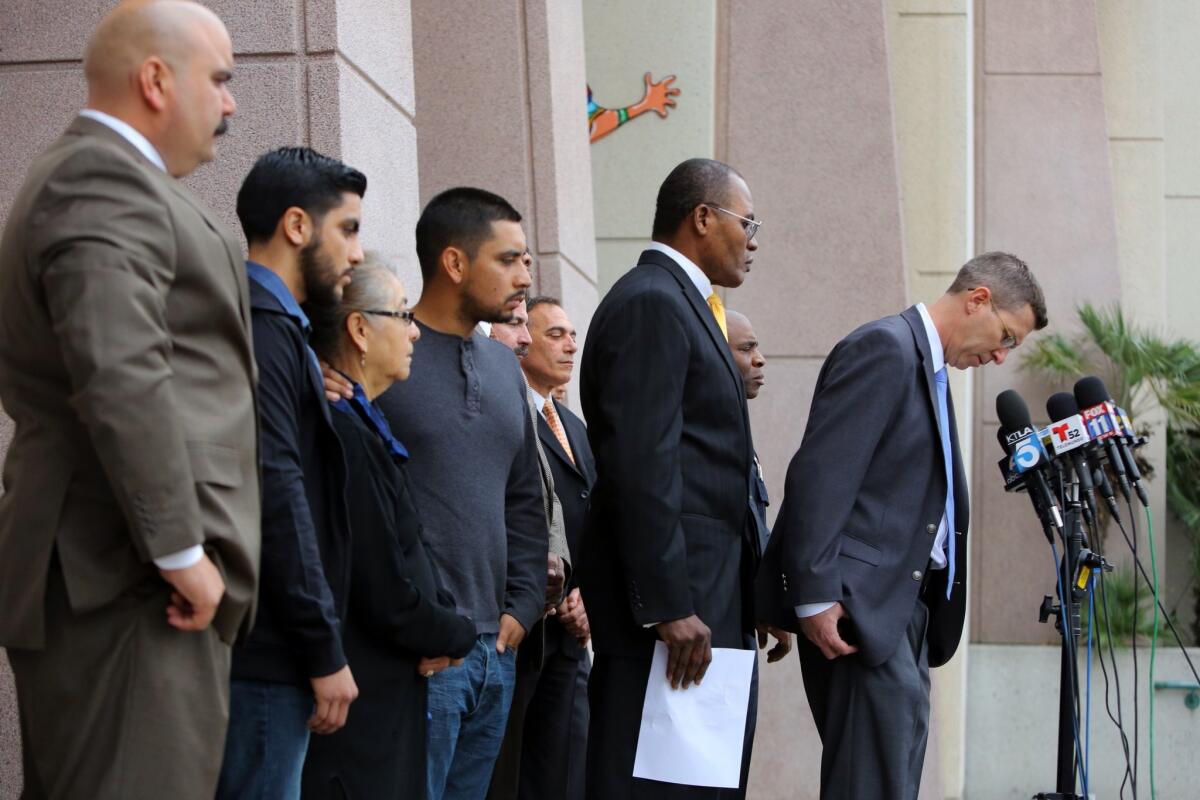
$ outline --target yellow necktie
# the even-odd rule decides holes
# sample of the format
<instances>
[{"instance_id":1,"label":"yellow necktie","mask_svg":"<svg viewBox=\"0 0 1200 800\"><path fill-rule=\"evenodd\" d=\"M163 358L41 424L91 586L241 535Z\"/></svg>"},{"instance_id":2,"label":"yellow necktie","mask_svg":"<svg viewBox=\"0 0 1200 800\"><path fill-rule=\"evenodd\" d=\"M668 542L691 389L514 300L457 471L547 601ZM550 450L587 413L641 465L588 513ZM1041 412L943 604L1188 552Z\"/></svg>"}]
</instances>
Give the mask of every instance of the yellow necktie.
<instances>
[{"instance_id":1,"label":"yellow necktie","mask_svg":"<svg viewBox=\"0 0 1200 800\"><path fill-rule=\"evenodd\" d=\"M721 298L714 292L707 297L707 302L716 320L717 324L727 341L728 335L725 310Z\"/></svg>"}]
</instances>

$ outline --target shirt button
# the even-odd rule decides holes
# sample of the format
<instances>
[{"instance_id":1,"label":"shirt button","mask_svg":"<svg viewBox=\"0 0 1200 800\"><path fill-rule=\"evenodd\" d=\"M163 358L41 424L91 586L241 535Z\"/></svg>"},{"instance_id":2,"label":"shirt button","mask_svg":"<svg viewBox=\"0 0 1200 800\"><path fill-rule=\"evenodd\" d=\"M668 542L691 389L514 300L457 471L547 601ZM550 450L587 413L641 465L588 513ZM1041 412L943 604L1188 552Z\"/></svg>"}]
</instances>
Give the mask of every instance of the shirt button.
<instances>
[{"instance_id":1,"label":"shirt button","mask_svg":"<svg viewBox=\"0 0 1200 800\"><path fill-rule=\"evenodd\" d=\"M584 500L588 499L590 493L586 490L582 490L580 493L580 499L584 499Z\"/></svg>"},{"instance_id":2,"label":"shirt button","mask_svg":"<svg viewBox=\"0 0 1200 800\"><path fill-rule=\"evenodd\" d=\"M937 527L935 524L931 523L926 526L926 532L931 535L935 535L937 531Z\"/></svg>"},{"instance_id":3,"label":"shirt button","mask_svg":"<svg viewBox=\"0 0 1200 800\"><path fill-rule=\"evenodd\" d=\"M919 582L923 578L923 573L919 570L914 570L911 575L912 579Z\"/></svg>"}]
</instances>

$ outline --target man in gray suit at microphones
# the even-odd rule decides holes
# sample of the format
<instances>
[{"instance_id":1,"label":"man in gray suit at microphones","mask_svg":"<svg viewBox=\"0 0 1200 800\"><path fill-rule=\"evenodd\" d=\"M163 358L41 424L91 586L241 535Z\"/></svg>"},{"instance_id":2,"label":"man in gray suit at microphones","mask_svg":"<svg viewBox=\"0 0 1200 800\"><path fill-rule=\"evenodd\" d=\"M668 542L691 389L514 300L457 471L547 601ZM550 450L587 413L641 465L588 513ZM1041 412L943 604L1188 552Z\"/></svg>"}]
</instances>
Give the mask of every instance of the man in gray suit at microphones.
<instances>
[{"instance_id":1,"label":"man in gray suit at microphones","mask_svg":"<svg viewBox=\"0 0 1200 800\"><path fill-rule=\"evenodd\" d=\"M163 0L119 5L97 28L84 59L89 102L62 137L34 162L13 204L0 246L0 401L17 426L4 469L4 496L0 503L0 636L14 671L23 742L25 798L211 798L217 783L228 715L230 643L251 618L258 566L260 513L256 416L247 285L236 239L222 223L176 180L214 157L215 139L236 107L226 85L233 67L231 40L217 16L197 3Z\"/></svg>"},{"instance_id":2,"label":"man in gray suit at microphones","mask_svg":"<svg viewBox=\"0 0 1200 800\"><path fill-rule=\"evenodd\" d=\"M920 303L900 313L863 325L834 346L818 378L804 439L787 472L784 499L757 579L758 604L777 611L776 622L797 632L806 693L823 743L820 797L859 800L916 800L928 732L929 667L942 665L952 657L961 636L967 592L966 573L967 491L946 371L1002 362L1031 332L1048 324L1043 293L1023 261L1006 253L986 253L964 264L947 292L928 307Z\"/></svg>"}]
</instances>

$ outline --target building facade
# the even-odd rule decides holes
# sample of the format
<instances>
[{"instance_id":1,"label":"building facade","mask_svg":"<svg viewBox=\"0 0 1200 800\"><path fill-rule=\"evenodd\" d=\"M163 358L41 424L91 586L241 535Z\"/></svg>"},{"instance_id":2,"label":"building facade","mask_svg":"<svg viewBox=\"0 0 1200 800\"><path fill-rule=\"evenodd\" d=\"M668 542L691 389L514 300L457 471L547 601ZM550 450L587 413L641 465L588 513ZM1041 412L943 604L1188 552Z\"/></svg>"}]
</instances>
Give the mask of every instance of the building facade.
<instances>
[{"instance_id":1,"label":"building facade","mask_svg":"<svg viewBox=\"0 0 1200 800\"><path fill-rule=\"evenodd\" d=\"M939 296L964 260L982 250L1009 250L1027 260L1047 291L1052 331L1073 331L1076 305L1117 303L1145 326L1200 340L1200 272L1191 265L1200 244L1200 62L1200 6L1187 0L662 0L207 0L231 30L238 63L232 89L240 107L214 161L186 181L235 228L234 199L240 180L259 153L279 145L308 144L367 172L363 241L396 263L413 298L420 293L412 230L422 204L440 190L467 183L502 193L525 215L538 292L560 295L586 346L586 325L603 291L633 264L648 238L657 186L676 162L695 155L720 158L744 173L763 223L754 270L725 303L751 317L768 359L768 384L750 412L770 492L778 501L787 464L802 437L813 384L828 349L857 324ZM923 797L1001 798L1048 789L1053 776L1057 659L1052 628L1037 623L1036 606L1053 588L1052 560L1023 500L1005 495L996 474L994 397L1006 387L1021 391L1037 418L1052 387L1039 383L1012 358L1005 365L951 378L972 486L971 589L967 646L934 676L934 718ZM32 157L61 132L86 97L80 61L87 37L115 0L5 0L0 37L0 223ZM816 797L820 746L805 703L796 659L762 668L762 704L750 788L754 798ZM1163 696L1156 728L1162 797L1184 797L1200 766L1186 755L1196 722L1173 696ZM0 680L0 797L14 796L20 784L19 740L11 682ZM1190 581L1187 533L1176 525L1157 541L1167 598L1179 597ZM1123 764L1112 728L1093 721L1093 792L1115 794ZM597 107L617 110L624 123L589 145L588 95ZM643 93L673 74L671 106L638 114ZM1190 678L1176 654L1164 650L1158 663L1162 679ZM1162 478L1150 484L1156 522L1167 520ZM1149 458L1163 464L1161 419Z\"/></svg>"}]
</instances>

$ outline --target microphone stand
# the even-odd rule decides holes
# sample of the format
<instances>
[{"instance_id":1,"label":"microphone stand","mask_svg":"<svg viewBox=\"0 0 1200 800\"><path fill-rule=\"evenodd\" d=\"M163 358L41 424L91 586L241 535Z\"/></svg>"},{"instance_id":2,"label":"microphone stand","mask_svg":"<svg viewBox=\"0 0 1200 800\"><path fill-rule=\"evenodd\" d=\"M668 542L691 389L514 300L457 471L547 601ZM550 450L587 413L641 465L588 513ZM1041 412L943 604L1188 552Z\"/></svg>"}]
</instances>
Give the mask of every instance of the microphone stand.
<instances>
[{"instance_id":1,"label":"microphone stand","mask_svg":"<svg viewBox=\"0 0 1200 800\"><path fill-rule=\"evenodd\" d=\"M1046 623L1051 615L1055 617L1055 625L1062 637L1058 726L1056 791L1035 794L1035 800L1087 800L1086 796L1076 793L1077 760L1076 744L1082 741L1079 732L1079 710L1077 645L1081 630L1081 605L1094 569L1112 570L1102 557L1088 549L1088 542L1082 526L1084 509L1081 502L1078 483L1065 479L1060 466L1056 481L1065 510L1062 532L1064 550L1059 562L1059 603L1050 595L1044 596L1039 612L1039 622ZM1051 527L1044 524L1048 537L1053 541Z\"/></svg>"}]
</instances>

